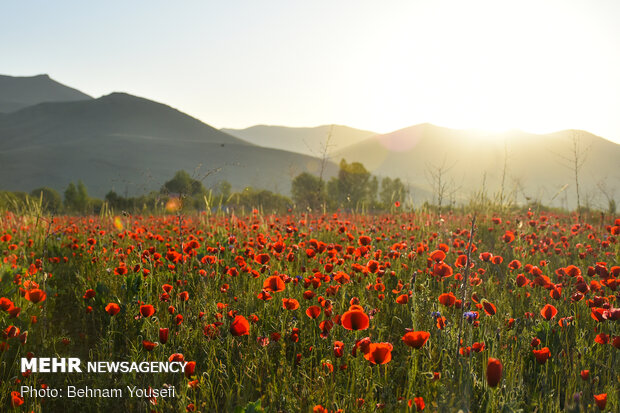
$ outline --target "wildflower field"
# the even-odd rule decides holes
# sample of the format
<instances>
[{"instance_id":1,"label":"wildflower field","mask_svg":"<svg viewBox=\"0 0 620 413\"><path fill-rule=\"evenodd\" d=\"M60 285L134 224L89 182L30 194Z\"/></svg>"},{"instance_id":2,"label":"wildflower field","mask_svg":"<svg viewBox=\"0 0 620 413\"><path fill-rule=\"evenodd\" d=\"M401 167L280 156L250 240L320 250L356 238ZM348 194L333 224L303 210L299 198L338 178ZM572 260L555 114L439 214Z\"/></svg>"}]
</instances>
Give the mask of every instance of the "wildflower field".
<instances>
[{"instance_id":1,"label":"wildflower field","mask_svg":"<svg viewBox=\"0 0 620 413\"><path fill-rule=\"evenodd\" d=\"M620 411L619 249L620 219L616 217L568 215L526 210L474 216L466 213L438 214L405 212L395 206L390 214L265 215L256 211L245 216L200 213L147 216L48 217L4 212L0 219L0 411L103 411L300 412L449 411L493 412ZM84 361L187 361L184 373L137 374L36 373L19 371L21 357L77 357ZM60 388L70 385L95 388L134 386L148 389L175 386L175 397L72 398L23 397L19 387Z\"/></svg>"}]
</instances>

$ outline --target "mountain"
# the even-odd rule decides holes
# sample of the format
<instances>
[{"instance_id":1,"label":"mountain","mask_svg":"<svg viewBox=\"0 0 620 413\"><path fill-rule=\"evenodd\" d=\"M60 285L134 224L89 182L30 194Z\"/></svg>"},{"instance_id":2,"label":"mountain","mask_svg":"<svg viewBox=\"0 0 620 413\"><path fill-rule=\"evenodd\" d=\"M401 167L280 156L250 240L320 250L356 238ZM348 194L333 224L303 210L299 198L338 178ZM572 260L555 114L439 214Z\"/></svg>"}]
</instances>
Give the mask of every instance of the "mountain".
<instances>
[{"instance_id":1,"label":"mountain","mask_svg":"<svg viewBox=\"0 0 620 413\"><path fill-rule=\"evenodd\" d=\"M111 189L132 195L158 189L179 170L183 169L198 176L215 170L204 182L207 187L227 179L236 190L251 186L289 193L291 178L304 171L318 171L320 160L305 155L267 148L261 148L229 135L166 105L123 93L114 93L97 99L72 102L43 103L0 116L0 163L1 189L29 191L37 187L48 186L61 191L72 181L83 180L91 196L102 197ZM326 172L327 176L336 174L336 166L329 163Z\"/></svg>"},{"instance_id":2,"label":"mountain","mask_svg":"<svg viewBox=\"0 0 620 413\"><path fill-rule=\"evenodd\" d=\"M315 156L322 157L326 144L329 153L342 149L375 135L377 133L338 125L326 125L315 127L298 128L281 126L258 125L243 129L222 129L222 131L245 140L259 146L280 149Z\"/></svg>"},{"instance_id":3,"label":"mountain","mask_svg":"<svg viewBox=\"0 0 620 413\"><path fill-rule=\"evenodd\" d=\"M607 207L607 196L618 198L620 187L620 145L583 131L568 130L544 135L539 135L518 131L490 134L472 130L461 130L445 128L429 124L420 124L387 134L375 136L335 152L332 159L337 160L341 158L362 163L375 174L399 178L437 195L438 176L441 175L445 193L444 204L448 203L451 193L456 201L466 202L483 187L490 197L500 193L505 164L504 194L513 195L518 202L539 201L549 205L576 207L574 168L570 167L573 160L573 137L577 138L580 156L584 161L579 173L581 205Z\"/></svg>"},{"instance_id":4,"label":"mountain","mask_svg":"<svg viewBox=\"0 0 620 413\"><path fill-rule=\"evenodd\" d=\"M12 112L36 104L46 102L59 102L89 100L93 99L92 97L74 89L57 82L45 74L29 77L17 77L0 75L0 112Z\"/></svg>"}]
</instances>

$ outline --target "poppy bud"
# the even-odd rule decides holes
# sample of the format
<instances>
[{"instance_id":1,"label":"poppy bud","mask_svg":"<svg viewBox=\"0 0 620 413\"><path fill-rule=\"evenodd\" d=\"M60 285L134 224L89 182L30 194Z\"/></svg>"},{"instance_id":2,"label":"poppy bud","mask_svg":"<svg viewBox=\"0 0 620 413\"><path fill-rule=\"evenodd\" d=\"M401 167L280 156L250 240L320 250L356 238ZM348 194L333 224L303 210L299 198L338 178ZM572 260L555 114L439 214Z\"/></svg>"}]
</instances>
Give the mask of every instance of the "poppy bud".
<instances>
[{"instance_id":1,"label":"poppy bud","mask_svg":"<svg viewBox=\"0 0 620 413\"><path fill-rule=\"evenodd\" d=\"M160 328L159 331L159 340L161 344L165 344L168 340L169 334L169 329L167 328Z\"/></svg>"},{"instance_id":2,"label":"poppy bud","mask_svg":"<svg viewBox=\"0 0 620 413\"><path fill-rule=\"evenodd\" d=\"M493 358L488 359L487 369L486 373L487 381L490 387L496 387L501 380L503 367L500 360Z\"/></svg>"}]
</instances>

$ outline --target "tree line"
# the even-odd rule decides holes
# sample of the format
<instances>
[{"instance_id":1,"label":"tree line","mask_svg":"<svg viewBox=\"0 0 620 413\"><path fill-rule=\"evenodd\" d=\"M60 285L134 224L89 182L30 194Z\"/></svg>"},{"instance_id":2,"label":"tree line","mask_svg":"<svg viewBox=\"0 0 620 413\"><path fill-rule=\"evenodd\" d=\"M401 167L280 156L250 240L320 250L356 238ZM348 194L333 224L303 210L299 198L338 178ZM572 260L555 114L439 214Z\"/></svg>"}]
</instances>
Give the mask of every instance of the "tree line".
<instances>
[{"instance_id":1,"label":"tree line","mask_svg":"<svg viewBox=\"0 0 620 413\"><path fill-rule=\"evenodd\" d=\"M221 181L213 188L207 190L202 182L183 170L179 171L157 191L137 196L123 196L112 190L107 193L103 199L91 197L85 184L81 181L70 182L62 194L52 188L46 187L36 188L29 193L21 192L0 192L0 207L8 208L27 199L40 202L41 207L45 212L57 214L61 213L84 214L98 213L105 207L119 212L126 211L131 213L164 211L170 198L180 198L184 209L197 211L209 209L250 210L259 208L265 211L284 212L295 210L322 212L340 209L362 211L374 211L389 210L395 205L405 202L409 192L399 178L393 179L386 177L380 180L374 176L359 162L348 163L344 159L340 162L338 174L327 181L318 176L305 172L301 173L292 180L290 197L267 190L248 187L235 192L228 181Z\"/></svg>"}]
</instances>

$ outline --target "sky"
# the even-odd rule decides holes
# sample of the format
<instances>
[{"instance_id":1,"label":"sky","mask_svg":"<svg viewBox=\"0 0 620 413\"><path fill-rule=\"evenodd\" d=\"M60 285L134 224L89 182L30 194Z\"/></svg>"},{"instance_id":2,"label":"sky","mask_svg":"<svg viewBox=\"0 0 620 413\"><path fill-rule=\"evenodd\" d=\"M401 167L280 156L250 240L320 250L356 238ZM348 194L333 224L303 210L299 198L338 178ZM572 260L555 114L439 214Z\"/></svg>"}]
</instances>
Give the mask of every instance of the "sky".
<instances>
[{"instance_id":1,"label":"sky","mask_svg":"<svg viewBox=\"0 0 620 413\"><path fill-rule=\"evenodd\" d=\"M96 97L119 90L165 103L216 127L242 128L257 124L312 126L335 123L385 133L426 121L446 127L502 131L515 128L540 134L565 129L582 129L620 143L620 13L620 0L501 1L449 0L400 1L332 0L165 1L159 0L126 1L0 0L0 74L23 76L47 73L54 79Z\"/></svg>"}]
</instances>

